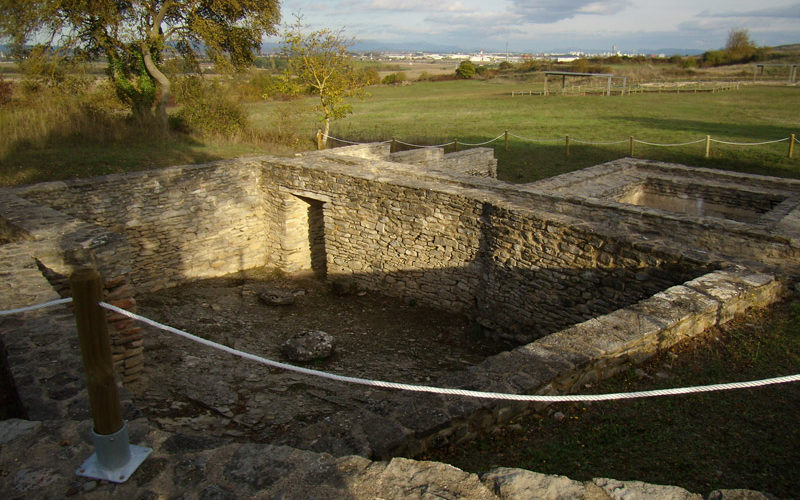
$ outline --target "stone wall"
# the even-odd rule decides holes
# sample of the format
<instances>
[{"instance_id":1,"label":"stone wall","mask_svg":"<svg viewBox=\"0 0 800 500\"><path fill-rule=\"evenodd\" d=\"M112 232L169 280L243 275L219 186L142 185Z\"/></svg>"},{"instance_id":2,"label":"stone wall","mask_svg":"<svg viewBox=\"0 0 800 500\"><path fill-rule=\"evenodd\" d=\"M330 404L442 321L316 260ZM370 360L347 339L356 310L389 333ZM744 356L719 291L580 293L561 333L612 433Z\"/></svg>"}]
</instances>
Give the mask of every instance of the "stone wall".
<instances>
[{"instance_id":1,"label":"stone wall","mask_svg":"<svg viewBox=\"0 0 800 500\"><path fill-rule=\"evenodd\" d=\"M136 306L133 287L128 283L130 248L124 239L98 226L78 220L55 210L37 205L16 196L8 190L0 190L0 218L19 235L17 241L0 245L0 272L3 276L3 285L0 289L0 308L7 309L35 304L70 294L67 278L75 268L94 267L104 276L104 300L118 307L135 312ZM113 362L117 372L124 383L137 379L143 367L143 341L141 328L132 321L120 315L107 312ZM22 387L28 392L33 392L31 388ZM65 343L69 339L59 339Z\"/></svg>"},{"instance_id":2,"label":"stone wall","mask_svg":"<svg viewBox=\"0 0 800 500\"><path fill-rule=\"evenodd\" d=\"M284 198L284 205L298 204L300 199L319 200L323 210L327 272L332 276L349 276L361 287L472 315L492 333L516 342L526 342L550 332L634 302L663 289L701 274L704 268L700 263L663 251L640 249L627 242L578 227L572 220L530 211L497 198L480 200L461 191L449 189L431 189L431 183L415 184L412 177L389 179L389 169L383 171L381 182L346 173L353 170L355 161L344 165L319 157L314 169L296 165L299 170L263 163L262 184L270 199ZM309 226L302 207L297 215L283 209L284 220L272 220L272 226L289 228L295 239L307 243ZM282 252L292 252L300 246L282 245ZM292 264L284 270L295 271L299 268Z\"/></svg>"},{"instance_id":3,"label":"stone wall","mask_svg":"<svg viewBox=\"0 0 800 500\"><path fill-rule=\"evenodd\" d=\"M131 280L137 288L153 290L176 285L188 279L218 276L265 264L273 236L264 225L262 193L258 190L259 172L231 161L208 165L170 168L156 171L102 177L94 179L40 184L17 190L19 195L73 217L93 223L125 237L131 247Z\"/></svg>"}]
</instances>

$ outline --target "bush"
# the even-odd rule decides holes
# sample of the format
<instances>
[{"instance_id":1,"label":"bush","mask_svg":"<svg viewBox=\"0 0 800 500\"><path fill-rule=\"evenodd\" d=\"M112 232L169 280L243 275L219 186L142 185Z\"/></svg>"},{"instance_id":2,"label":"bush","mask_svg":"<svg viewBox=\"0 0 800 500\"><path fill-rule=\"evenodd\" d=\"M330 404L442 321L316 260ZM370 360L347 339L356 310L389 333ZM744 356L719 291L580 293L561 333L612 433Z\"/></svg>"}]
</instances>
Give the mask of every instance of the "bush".
<instances>
[{"instance_id":1,"label":"bush","mask_svg":"<svg viewBox=\"0 0 800 500\"><path fill-rule=\"evenodd\" d=\"M237 137L247 129L248 125L246 112L238 102L234 101L218 82L208 84L198 76L185 76L177 79L174 85L175 96L183 106L175 115L174 125L180 129L196 131L206 136L214 136L228 138Z\"/></svg>"},{"instance_id":2,"label":"bush","mask_svg":"<svg viewBox=\"0 0 800 500\"><path fill-rule=\"evenodd\" d=\"M5 81L3 76L0 72L0 105L6 104L10 102L12 97L13 89L13 83Z\"/></svg>"},{"instance_id":3,"label":"bush","mask_svg":"<svg viewBox=\"0 0 800 500\"><path fill-rule=\"evenodd\" d=\"M392 73L385 76L382 81L382 84L387 85L395 85L400 84L406 80L406 75L402 72L398 72L396 73Z\"/></svg>"},{"instance_id":4,"label":"bush","mask_svg":"<svg viewBox=\"0 0 800 500\"><path fill-rule=\"evenodd\" d=\"M381 81L379 74L376 68L372 66L362 69L361 76L362 80L366 86L373 85Z\"/></svg>"},{"instance_id":5,"label":"bush","mask_svg":"<svg viewBox=\"0 0 800 500\"><path fill-rule=\"evenodd\" d=\"M476 73L477 69L474 64L470 60L466 60L461 62L455 72L458 77L464 79L471 79Z\"/></svg>"},{"instance_id":6,"label":"bush","mask_svg":"<svg viewBox=\"0 0 800 500\"><path fill-rule=\"evenodd\" d=\"M509 62L507 61L503 61L499 63L498 69L501 71L508 71L513 69L513 65Z\"/></svg>"}]
</instances>

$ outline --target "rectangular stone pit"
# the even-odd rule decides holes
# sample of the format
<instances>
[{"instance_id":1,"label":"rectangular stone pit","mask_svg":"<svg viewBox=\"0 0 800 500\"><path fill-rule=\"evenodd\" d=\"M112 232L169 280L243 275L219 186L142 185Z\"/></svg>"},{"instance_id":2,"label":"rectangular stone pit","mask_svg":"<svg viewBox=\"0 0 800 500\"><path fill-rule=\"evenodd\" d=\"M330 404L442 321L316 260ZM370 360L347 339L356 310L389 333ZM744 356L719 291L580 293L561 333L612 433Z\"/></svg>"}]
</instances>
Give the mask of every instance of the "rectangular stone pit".
<instances>
[{"instance_id":1,"label":"rectangular stone pit","mask_svg":"<svg viewBox=\"0 0 800 500\"><path fill-rule=\"evenodd\" d=\"M736 175L699 172L700 188L681 181L692 172L685 168L624 163L527 186L512 186L488 177L466 176L471 170L490 171L493 166L484 153L464 153L452 158L434 153L414 153L422 158L416 167L391 162L387 144L346 149L354 155L318 153L296 158L263 157L23 187L13 190L20 222L25 209L42 216L38 228L29 219L27 233L41 244L28 253L64 275L69 268L40 248L60 249L77 234L86 235L81 254L102 265L112 289L144 293L245 270L264 267L352 283L355 290L378 293L469 316L491 339L519 346L461 372L446 375L430 384L502 392L569 392L651 355L656 351L745 310L777 301L782 285L770 275L738 267L728 255L737 253L775 268L798 254L792 226L785 226L796 211L800 184L747 177L748 188L726 189ZM363 408L310 425L303 435L285 437L285 443L306 448L381 457L397 454L415 454L428 447L469 438L487 426L500 425L529 406L380 391L369 396ZM717 218L632 204L657 195L711 200L724 208L714 226L696 219ZM141 339L133 337L123 346L141 354ZM130 382L139 369L120 359ZM761 236L776 227L784 227L786 235ZM707 248L729 247L738 251L711 253Z\"/></svg>"}]
</instances>

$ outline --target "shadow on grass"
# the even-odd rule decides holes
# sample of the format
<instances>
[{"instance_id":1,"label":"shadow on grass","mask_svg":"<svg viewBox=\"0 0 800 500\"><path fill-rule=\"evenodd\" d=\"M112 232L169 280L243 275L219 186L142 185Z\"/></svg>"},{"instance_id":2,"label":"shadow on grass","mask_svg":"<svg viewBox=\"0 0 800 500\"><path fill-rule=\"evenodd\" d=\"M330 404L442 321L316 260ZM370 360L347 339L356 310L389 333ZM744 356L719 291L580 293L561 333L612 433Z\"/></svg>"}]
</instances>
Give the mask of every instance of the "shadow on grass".
<instances>
[{"instance_id":1,"label":"shadow on grass","mask_svg":"<svg viewBox=\"0 0 800 500\"><path fill-rule=\"evenodd\" d=\"M628 144L602 146L571 144L569 157L564 143L538 143L511 141L507 152L502 142L495 144L495 156L498 160L498 177L502 180L514 183L527 183L581 169L629 156L630 152ZM791 178L800 178L800 155L795 154L795 158L789 159L786 153L788 145L784 142L770 145L746 147L712 144L710 159L705 157L705 144L669 148L648 146L637 143L633 152L636 158L754 174Z\"/></svg>"},{"instance_id":2,"label":"shadow on grass","mask_svg":"<svg viewBox=\"0 0 800 500\"><path fill-rule=\"evenodd\" d=\"M717 139L724 139L730 137L742 138L733 140L737 142L750 142L775 140L789 137L791 134L800 132L797 128L761 124L712 121L646 117L617 116L609 119L626 123L636 123L654 130L668 130L686 133L698 133L698 140L707 135Z\"/></svg>"},{"instance_id":3,"label":"shadow on grass","mask_svg":"<svg viewBox=\"0 0 800 500\"><path fill-rule=\"evenodd\" d=\"M137 137L134 133L115 140L94 140L85 137L65 138L59 134L39 139L35 144L25 140L12 144L0 157L0 185L9 186L45 181L70 179L149 169L191 163L201 163L217 160L222 158L201 142L185 134L173 132L162 135L151 135L142 130Z\"/></svg>"}]
</instances>

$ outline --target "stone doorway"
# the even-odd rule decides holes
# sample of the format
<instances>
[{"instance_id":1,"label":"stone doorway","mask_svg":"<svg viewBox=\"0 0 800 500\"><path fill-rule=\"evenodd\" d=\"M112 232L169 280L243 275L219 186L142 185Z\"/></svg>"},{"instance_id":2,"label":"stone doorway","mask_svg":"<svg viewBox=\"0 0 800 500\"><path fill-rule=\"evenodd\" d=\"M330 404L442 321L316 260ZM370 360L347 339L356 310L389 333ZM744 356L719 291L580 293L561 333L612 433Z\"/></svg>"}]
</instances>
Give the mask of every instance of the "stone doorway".
<instances>
[{"instance_id":1,"label":"stone doorway","mask_svg":"<svg viewBox=\"0 0 800 500\"><path fill-rule=\"evenodd\" d=\"M285 206L286 212L284 237L282 243L285 258L283 270L287 272L292 272L312 271L317 278L324 279L327 275L327 255L325 239L325 206L327 201L296 194L292 194L287 197Z\"/></svg>"}]
</instances>

